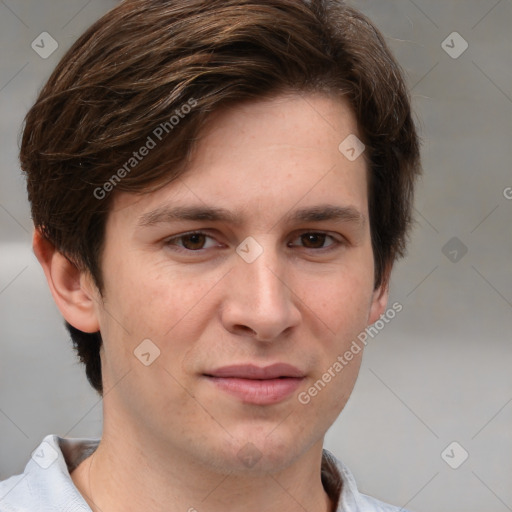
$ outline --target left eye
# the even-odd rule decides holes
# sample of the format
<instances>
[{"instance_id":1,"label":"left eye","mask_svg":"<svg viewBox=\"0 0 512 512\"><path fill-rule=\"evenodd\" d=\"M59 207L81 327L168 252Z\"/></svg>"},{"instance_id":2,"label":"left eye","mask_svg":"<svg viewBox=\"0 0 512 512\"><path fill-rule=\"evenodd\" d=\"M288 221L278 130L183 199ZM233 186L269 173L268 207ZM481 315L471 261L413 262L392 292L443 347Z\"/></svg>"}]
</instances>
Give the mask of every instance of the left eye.
<instances>
[{"instance_id":1,"label":"left eye","mask_svg":"<svg viewBox=\"0 0 512 512\"><path fill-rule=\"evenodd\" d=\"M299 236L294 240L300 240L304 247L310 249L319 249L326 248L338 242L330 235L323 233L309 232L311 233L304 233ZM293 246L296 245L292 243L288 246ZM330 242L326 246L326 241Z\"/></svg>"}]
</instances>

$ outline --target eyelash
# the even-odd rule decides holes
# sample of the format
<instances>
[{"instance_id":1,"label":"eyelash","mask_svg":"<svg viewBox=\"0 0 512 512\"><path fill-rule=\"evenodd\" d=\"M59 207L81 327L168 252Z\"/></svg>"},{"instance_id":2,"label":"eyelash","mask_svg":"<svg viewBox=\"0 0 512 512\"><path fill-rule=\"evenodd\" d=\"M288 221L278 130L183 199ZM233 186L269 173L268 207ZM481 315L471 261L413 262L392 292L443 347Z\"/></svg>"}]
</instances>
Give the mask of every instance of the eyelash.
<instances>
[{"instance_id":1,"label":"eyelash","mask_svg":"<svg viewBox=\"0 0 512 512\"><path fill-rule=\"evenodd\" d=\"M207 250L214 247L203 248L194 250L179 246L175 242L194 235L203 235L207 238L214 239L214 237L202 231L193 231L174 236L165 240L165 245L172 248L172 250L183 253L194 254L192 253L202 254ZM301 247L305 249L316 252L327 252L341 246L346 245L346 241L337 239L331 234L321 231L303 231L297 235L294 239L295 240L304 236L305 235L317 235L324 236L331 239L332 241L328 246L317 248L313 248ZM287 247L291 247L288 243Z\"/></svg>"}]
</instances>

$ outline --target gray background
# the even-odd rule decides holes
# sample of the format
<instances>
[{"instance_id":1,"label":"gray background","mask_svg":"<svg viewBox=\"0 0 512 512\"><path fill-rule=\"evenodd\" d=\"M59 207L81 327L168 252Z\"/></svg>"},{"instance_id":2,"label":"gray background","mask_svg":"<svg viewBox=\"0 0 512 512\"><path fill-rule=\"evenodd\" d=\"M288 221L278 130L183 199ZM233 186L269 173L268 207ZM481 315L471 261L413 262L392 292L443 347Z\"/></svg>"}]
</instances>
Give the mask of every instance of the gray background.
<instances>
[{"instance_id":1,"label":"gray background","mask_svg":"<svg viewBox=\"0 0 512 512\"><path fill-rule=\"evenodd\" d=\"M356 389L343 413L327 435L326 445L352 469L361 490L383 500L421 512L500 512L512 509L512 350L510 344L512 328L512 203L504 193L511 184L512 138L512 0L356 0L348 2L366 13L381 29L407 73L423 141L424 176L418 188L414 228L408 258L396 265L390 298L403 304L403 311L369 343ZM31 452L48 432L77 438L101 435L101 400L92 392L76 359L41 270L31 251L31 221L17 155L21 122L43 82L70 44L94 21L116 3L111 0L0 0L0 186L0 480L22 470ZM44 60L31 48L31 42L45 30L57 40L60 48ZM455 440L470 456L457 470L449 467L440 454ZM455 60L445 52L441 43L455 30L469 43L468 49ZM457 260L463 244L469 251L457 262L451 245L442 249L454 237L458 237ZM449 460L457 462L462 448L455 448ZM447 44L459 50L459 41L448 38Z\"/></svg>"}]
</instances>

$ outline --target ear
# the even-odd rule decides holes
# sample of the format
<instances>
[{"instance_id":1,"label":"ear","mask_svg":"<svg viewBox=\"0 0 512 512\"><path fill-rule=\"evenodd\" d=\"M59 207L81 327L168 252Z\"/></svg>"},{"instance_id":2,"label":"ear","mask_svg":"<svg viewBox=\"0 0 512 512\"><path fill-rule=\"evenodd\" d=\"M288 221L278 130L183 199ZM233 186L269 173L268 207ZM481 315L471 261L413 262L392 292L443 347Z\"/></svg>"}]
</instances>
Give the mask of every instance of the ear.
<instances>
[{"instance_id":1,"label":"ear","mask_svg":"<svg viewBox=\"0 0 512 512\"><path fill-rule=\"evenodd\" d=\"M382 283L379 287L375 289L373 293L370 311L368 319L368 325L370 325L377 321L380 317L385 311L387 304L389 296L389 280L392 268L390 265L385 271L382 279Z\"/></svg>"},{"instance_id":2,"label":"ear","mask_svg":"<svg viewBox=\"0 0 512 512\"><path fill-rule=\"evenodd\" d=\"M99 331L99 324L96 312L96 305L99 301L99 294L89 274L81 270L61 253L36 229L33 236L33 250L44 271L51 292L56 304L66 321L76 328L84 332L91 333Z\"/></svg>"}]
</instances>

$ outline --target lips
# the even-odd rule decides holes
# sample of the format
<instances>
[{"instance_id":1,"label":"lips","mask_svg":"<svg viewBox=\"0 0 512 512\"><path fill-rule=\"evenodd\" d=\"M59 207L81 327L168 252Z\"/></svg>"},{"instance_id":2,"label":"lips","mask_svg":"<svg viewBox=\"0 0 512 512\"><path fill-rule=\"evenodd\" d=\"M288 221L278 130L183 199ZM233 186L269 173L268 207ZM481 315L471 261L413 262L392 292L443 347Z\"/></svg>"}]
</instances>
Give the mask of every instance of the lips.
<instances>
[{"instance_id":1,"label":"lips","mask_svg":"<svg viewBox=\"0 0 512 512\"><path fill-rule=\"evenodd\" d=\"M246 404L267 405L278 403L289 397L299 386L305 376L297 367L284 363L278 363L263 367L252 365L237 365L222 367L203 374L218 389L236 398Z\"/></svg>"},{"instance_id":2,"label":"lips","mask_svg":"<svg viewBox=\"0 0 512 512\"><path fill-rule=\"evenodd\" d=\"M207 373L206 375L214 377L250 379L260 380L267 379L288 378L300 378L305 376L297 367L284 363L277 363L272 365L264 367L260 367L253 365L237 365L222 367Z\"/></svg>"}]
</instances>

